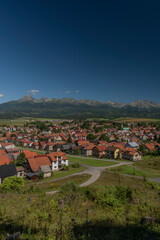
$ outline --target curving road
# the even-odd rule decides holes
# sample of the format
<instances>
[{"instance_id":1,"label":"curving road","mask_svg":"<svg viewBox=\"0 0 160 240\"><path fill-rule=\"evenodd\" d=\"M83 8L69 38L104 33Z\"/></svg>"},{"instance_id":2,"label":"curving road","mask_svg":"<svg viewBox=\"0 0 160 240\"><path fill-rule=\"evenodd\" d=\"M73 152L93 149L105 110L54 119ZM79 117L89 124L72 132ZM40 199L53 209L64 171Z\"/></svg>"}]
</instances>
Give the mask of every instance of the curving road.
<instances>
[{"instance_id":1,"label":"curving road","mask_svg":"<svg viewBox=\"0 0 160 240\"><path fill-rule=\"evenodd\" d=\"M85 187L90 185L96 181L100 176L101 172L105 171L107 169L120 166L125 165L130 165L134 163L132 162L122 162L118 163L117 165L117 163L114 165L102 167L95 167L82 164L81 165L87 168L87 169L82 172L71 174L71 175L60 178L55 179L46 181L45 182L49 182L56 181L62 179L64 179L70 177L84 174L88 174L91 175L91 178L85 182L81 184L80 183L80 187ZM58 190L56 191L46 192L46 194L53 194L58 192ZM40 183L36 183L38 184L42 184L43 182L38 182Z\"/></svg>"},{"instance_id":2,"label":"curving road","mask_svg":"<svg viewBox=\"0 0 160 240\"><path fill-rule=\"evenodd\" d=\"M91 178L87 181L81 184L80 183L80 187L84 187L90 185L96 181L100 176L101 172L106 171L104 170L108 169L124 165L129 165L133 164L132 162L128 163L129 162L121 162L119 163L114 165L102 167L95 167L91 166L93 167L86 165L82 165L86 167L87 167L87 171L86 169L83 173L90 174L91 176Z\"/></svg>"}]
</instances>

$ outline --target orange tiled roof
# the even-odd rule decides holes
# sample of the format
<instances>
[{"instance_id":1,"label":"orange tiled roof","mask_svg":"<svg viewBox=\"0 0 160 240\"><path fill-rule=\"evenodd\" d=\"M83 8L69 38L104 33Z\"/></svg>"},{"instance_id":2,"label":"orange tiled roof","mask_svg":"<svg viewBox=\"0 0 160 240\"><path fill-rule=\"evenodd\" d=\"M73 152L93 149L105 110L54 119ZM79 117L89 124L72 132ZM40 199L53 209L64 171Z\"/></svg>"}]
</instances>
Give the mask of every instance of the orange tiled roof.
<instances>
[{"instance_id":1,"label":"orange tiled roof","mask_svg":"<svg viewBox=\"0 0 160 240\"><path fill-rule=\"evenodd\" d=\"M23 151L25 154L26 158L31 158L38 155L37 154L36 152L32 152L28 150L23 150Z\"/></svg>"},{"instance_id":2,"label":"orange tiled roof","mask_svg":"<svg viewBox=\"0 0 160 240\"><path fill-rule=\"evenodd\" d=\"M147 143L143 145L145 145L145 148L146 146L149 150L153 150L154 149L154 145Z\"/></svg>"},{"instance_id":3,"label":"orange tiled roof","mask_svg":"<svg viewBox=\"0 0 160 240\"><path fill-rule=\"evenodd\" d=\"M0 149L0 155L3 154L7 153L6 152L3 148L1 151Z\"/></svg>"},{"instance_id":4,"label":"orange tiled roof","mask_svg":"<svg viewBox=\"0 0 160 240\"><path fill-rule=\"evenodd\" d=\"M38 171L39 167L42 166L48 165L51 166L51 162L47 156L45 157L34 158L30 158L29 157L28 162L32 171L34 172Z\"/></svg>"},{"instance_id":5,"label":"orange tiled roof","mask_svg":"<svg viewBox=\"0 0 160 240\"><path fill-rule=\"evenodd\" d=\"M99 151L99 152L104 151L106 151L107 147L106 145L100 145L96 146Z\"/></svg>"},{"instance_id":6,"label":"orange tiled roof","mask_svg":"<svg viewBox=\"0 0 160 240\"><path fill-rule=\"evenodd\" d=\"M10 161L7 155L3 154L5 155L0 155L0 165L10 164Z\"/></svg>"}]
</instances>

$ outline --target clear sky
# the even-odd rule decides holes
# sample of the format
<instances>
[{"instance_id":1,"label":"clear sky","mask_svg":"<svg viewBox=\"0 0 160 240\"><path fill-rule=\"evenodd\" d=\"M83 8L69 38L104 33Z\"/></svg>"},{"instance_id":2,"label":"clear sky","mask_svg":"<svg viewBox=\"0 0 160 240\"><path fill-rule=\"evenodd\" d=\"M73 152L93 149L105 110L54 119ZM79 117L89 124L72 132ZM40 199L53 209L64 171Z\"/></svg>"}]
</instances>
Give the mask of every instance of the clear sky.
<instances>
[{"instance_id":1,"label":"clear sky","mask_svg":"<svg viewBox=\"0 0 160 240\"><path fill-rule=\"evenodd\" d=\"M112 0L42 0L0 0L0 84L0 103L21 98L27 93L31 93L35 98L46 97L58 98L67 97L73 97L77 99L85 98L106 101L112 100L123 102L128 102L139 99L148 99L153 101L160 102L160 0L145 0Z\"/></svg>"}]
</instances>

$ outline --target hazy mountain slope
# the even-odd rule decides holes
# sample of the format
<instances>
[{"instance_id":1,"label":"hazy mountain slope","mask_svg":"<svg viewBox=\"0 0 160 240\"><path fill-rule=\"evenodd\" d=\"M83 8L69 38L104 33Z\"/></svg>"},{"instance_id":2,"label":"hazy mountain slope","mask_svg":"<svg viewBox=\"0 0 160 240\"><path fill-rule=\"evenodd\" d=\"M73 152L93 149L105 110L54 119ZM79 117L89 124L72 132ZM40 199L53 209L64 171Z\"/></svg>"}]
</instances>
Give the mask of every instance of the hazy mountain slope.
<instances>
[{"instance_id":1,"label":"hazy mountain slope","mask_svg":"<svg viewBox=\"0 0 160 240\"><path fill-rule=\"evenodd\" d=\"M48 117L52 117L75 118L100 117L110 118L121 117L151 117L155 118L156 117L160 118L160 104L147 100L140 100L132 102L128 104L124 103L118 103L111 101L106 103L94 100L90 100L86 99L77 100L73 98L61 98L63 99L48 98L44 97L40 99L34 99L31 95L27 95L22 98L16 101L11 101L6 103L0 104L0 117L12 117L27 116Z\"/></svg>"}]
</instances>

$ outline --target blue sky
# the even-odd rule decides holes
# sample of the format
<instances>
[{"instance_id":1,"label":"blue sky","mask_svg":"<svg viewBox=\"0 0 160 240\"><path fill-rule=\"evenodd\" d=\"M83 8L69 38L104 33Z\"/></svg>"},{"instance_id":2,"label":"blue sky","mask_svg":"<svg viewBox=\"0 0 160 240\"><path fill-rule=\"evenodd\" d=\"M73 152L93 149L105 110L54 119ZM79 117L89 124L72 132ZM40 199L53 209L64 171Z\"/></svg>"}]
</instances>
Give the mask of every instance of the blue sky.
<instances>
[{"instance_id":1,"label":"blue sky","mask_svg":"<svg viewBox=\"0 0 160 240\"><path fill-rule=\"evenodd\" d=\"M79 1L53 0L23 0L6 0L0 2L0 81L1 85L0 92L0 103L21 98L27 93L32 94L35 98L46 97L60 98L65 97L73 97L77 99L85 98L106 101L112 100L123 102L129 102L139 99L147 99L160 102L160 33L159 29L160 23L160 16L159 12L160 6L160 1L130 1L126 0L122 1L116 0L112 1L84 0Z\"/></svg>"}]
</instances>

